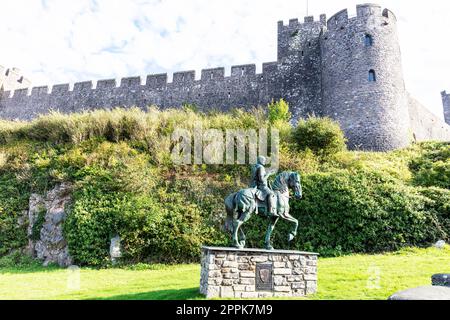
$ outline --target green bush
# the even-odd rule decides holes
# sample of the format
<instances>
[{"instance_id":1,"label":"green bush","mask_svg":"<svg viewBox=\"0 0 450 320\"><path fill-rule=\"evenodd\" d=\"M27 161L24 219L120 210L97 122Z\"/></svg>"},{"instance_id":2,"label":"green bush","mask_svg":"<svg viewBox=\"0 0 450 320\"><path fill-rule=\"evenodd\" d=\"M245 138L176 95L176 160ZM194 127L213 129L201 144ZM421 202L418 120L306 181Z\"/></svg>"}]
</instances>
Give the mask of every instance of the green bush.
<instances>
[{"instance_id":1,"label":"green bush","mask_svg":"<svg viewBox=\"0 0 450 320\"><path fill-rule=\"evenodd\" d=\"M306 120L300 120L293 132L293 137L296 148L301 151L304 151L308 149L312 151L317 155L322 156L329 156L346 149L344 134L340 128L338 123L328 118L323 118L311 117Z\"/></svg>"},{"instance_id":2,"label":"green bush","mask_svg":"<svg viewBox=\"0 0 450 320\"><path fill-rule=\"evenodd\" d=\"M161 195L156 203L144 208L140 208L140 213L129 213L128 219L124 222L124 228L121 234L124 236L125 248L127 253L125 258L134 261L143 261L173 263L178 262L196 262L200 257L200 248L206 239L202 234L206 231L202 229L203 225L200 212L197 206L193 204L185 204L181 195L172 192L171 194Z\"/></svg>"},{"instance_id":3,"label":"green bush","mask_svg":"<svg viewBox=\"0 0 450 320\"><path fill-rule=\"evenodd\" d=\"M27 243L27 232L26 225L19 222L23 217L26 212L30 195L28 184L24 181L19 181L16 176L11 172L2 172L0 169L0 256L5 255L15 250L23 248Z\"/></svg>"},{"instance_id":4,"label":"green bush","mask_svg":"<svg viewBox=\"0 0 450 320\"><path fill-rule=\"evenodd\" d=\"M268 119L271 124L275 124L277 121L288 122L289 122L291 118L291 114L289 111L289 106L287 102L282 99L279 99L281 100L275 102L274 99L268 106Z\"/></svg>"},{"instance_id":5,"label":"green bush","mask_svg":"<svg viewBox=\"0 0 450 320\"><path fill-rule=\"evenodd\" d=\"M29 255L23 253L19 250L17 250L1 257L0 258L0 268L17 270L17 268L30 269L42 267L42 262L35 259Z\"/></svg>"},{"instance_id":6,"label":"green bush","mask_svg":"<svg viewBox=\"0 0 450 320\"><path fill-rule=\"evenodd\" d=\"M429 208L433 205L430 199L423 196L415 189L378 173L338 171L334 172L306 175L303 179L305 196L302 201L294 202L292 209L293 215L297 217L300 223L299 236L296 242L296 248L306 250L315 250L325 254L345 252L379 252L396 250L402 247L428 245L439 239L446 238L450 232L439 218L436 211Z\"/></svg>"},{"instance_id":7,"label":"green bush","mask_svg":"<svg viewBox=\"0 0 450 320\"><path fill-rule=\"evenodd\" d=\"M75 191L72 207L69 209L70 213L64 225L64 232L69 248L69 253L77 264L84 265L103 266L108 264L108 260L110 239L118 233L119 218L125 208L128 204L128 200L126 196L116 193L104 193L94 187Z\"/></svg>"},{"instance_id":8,"label":"green bush","mask_svg":"<svg viewBox=\"0 0 450 320\"><path fill-rule=\"evenodd\" d=\"M422 144L422 154L418 157L412 160L410 164L410 168L414 175L414 184L429 187L433 186L443 188L450 189L450 143L440 143L432 142Z\"/></svg>"},{"instance_id":9,"label":"green bush","mask_svg":"<svg viewBox=\"0 0 450 320\"><path fill-rule=\"evenodd\" d=\"M123 261L132 262L140 262L144 261L172 263L177 262L193 262L199 259L201 245L208 239L204 236L208 230L203 225L199 209L193 204L185 204L182 195L174 193L166 194L160 193L157 201L148 196L117 193L113 194L107 194L93 187L89 187L75 192L73 205L64 227L65 235L69 245L69 250L76 263L83 265L104 266L109 263L108 259L110 239L116 235L120 236L124 252Z\"/></svg>"},{"instance_id":10,"label":"green bush","mask_svg":"<svg viewBox=\"0 0 450 320\"><path fill-rule=\"evenodd\" d=\"M440 226L443 231L447 236L447 238L442 238L445 240L450 240L450 190L446 189L442 189L434 187L424 188L418 189L421 194L427 197L430 201L426 203L427 209L431 212L435 212L440 224Z\"/></svg>"},{"instance_id":11,"label":"green bush","mask_svg":"<svg viewBox=\"0 0 450 320\"><path fill-rule=\"evenodd\" d=\"M331 172L306 174L301 178L304 196L302 200L291 199L291 214L299 220L298 234L290 248L298 250L319 252L322 256L333 256L352 253L374 253L391 251L410 246L427 246L440 239L447 239L450 234L448 214L448 193L442 190L428 190L421 192L387 176L365 171L353 172L340 170ZM261 217L254 217L244 226L249 246L264 247L264 235L269 221ZM293 224L280 218L273 234L273 245L278 248L288 248L287 236ZM437 201L445 193L447 200ZM428 197L431 193L435 194L434 200ZM446 208L447 214L443 213L442 205Z\"/></svg>"}]
</instances>

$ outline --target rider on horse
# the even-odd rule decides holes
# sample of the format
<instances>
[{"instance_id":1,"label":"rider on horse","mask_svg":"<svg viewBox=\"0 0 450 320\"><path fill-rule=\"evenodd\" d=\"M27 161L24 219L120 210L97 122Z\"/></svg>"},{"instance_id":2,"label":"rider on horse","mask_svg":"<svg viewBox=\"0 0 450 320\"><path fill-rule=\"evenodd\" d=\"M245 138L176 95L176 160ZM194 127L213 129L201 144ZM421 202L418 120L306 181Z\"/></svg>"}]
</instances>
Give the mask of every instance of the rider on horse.
<instances>
[{"instance_id":1,"label":"rider on horse","mask_svg":"<svg viewBox=\"0 0 450 320\"><path fill-rule=\"evenodd\" d=\"M250 185L251 188L256 188L260 191L257 194L258 199L265 202L267 205L267 214L271 216L278 216L276 202L276 196L274 192L270 188L268 184L268 178L277 172L269 171L267 172L265 167L266 163L266 158L263 156L259 156L256 163L252 168L251 184Z\"/></svg>"}]
</instances>

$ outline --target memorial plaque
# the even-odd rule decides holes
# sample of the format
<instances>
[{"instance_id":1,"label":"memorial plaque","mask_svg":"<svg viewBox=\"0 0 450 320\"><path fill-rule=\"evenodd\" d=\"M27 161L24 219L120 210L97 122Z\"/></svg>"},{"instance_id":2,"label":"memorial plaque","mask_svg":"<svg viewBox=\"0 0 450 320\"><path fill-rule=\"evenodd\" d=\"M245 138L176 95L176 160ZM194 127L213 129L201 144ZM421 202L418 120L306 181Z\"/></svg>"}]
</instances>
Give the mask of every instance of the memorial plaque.
<instances>
[{"instance_id":1,"label":"memorial plaque","mask_svg":"<svg viewBox=\"0 0 450 320\"><path fill-rule=\"evenodd\" d=\"M262 264L257 264L256 267L256 291L272 291L273 287L273 267L272 263L266 263Z\"/></svg>"}]
</instances>

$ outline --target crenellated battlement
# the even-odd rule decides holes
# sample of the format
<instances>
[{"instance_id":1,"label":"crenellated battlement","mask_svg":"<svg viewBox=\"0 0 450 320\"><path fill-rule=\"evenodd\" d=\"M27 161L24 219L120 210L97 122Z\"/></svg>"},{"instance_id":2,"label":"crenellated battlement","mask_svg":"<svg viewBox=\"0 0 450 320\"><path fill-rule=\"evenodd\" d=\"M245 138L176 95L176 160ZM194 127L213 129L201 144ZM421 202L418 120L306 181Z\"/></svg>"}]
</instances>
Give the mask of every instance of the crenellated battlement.
<instances>
[{"instance_id":1,"label":"crenellated battlement","mask_svg":"<svg viewBox=\"0 0 450 320\"><path fill-rule=\"evenodd\" d=\"M45 95L56 95L60 96L65 94L78 93L111 91L116 90L121 91L133 89L140 89L175 88L179 87L182 88L205 85L217 82L227 82L239 79L243 82L261 80L266 75L272 75L277 73L279 63L275 62L262 63L262 74L256 74L256 64L250 64L231 66L230 76L225 77L225 68L222 67L216 68L201 69L201 78L196 80L196 70L173 72L172 82L168 82L168 73L149 75L145 78L138 76L121 78L118 86L116 79L107 79L95 81L86 81L74 83L58 84L51 86L45 86L21 88L16 90L5 90L3 93L3 98L15 99L27 97L33 98Z\"/></svg>"},{"instance_id":2,"label":"crenellated battlement","mask_svg":"<svg viewBox=\"0 0 450 320\"><path fill-rule=\"evenodd\" d=\"M374 15L375 16L381 16L382 14L382 9L380 5L371 3L367 3L365 4L361 4L356 6L357 17L360 18L364 18L368 16Z\"/></svg>"},{"instance_id":3,"label":"crenellated battlement","mask_svg":"<svg viewBox=\"0 0 450 320\"><path fill-rule=\"evenodd\" d=\"M294 18L289 20L287 24L286 23L285 25L283 20L278 21L278 33L280 33L288 31L294 31L298 29L304 28L308 28L313 24L320 24L325 26L326 24L326 16L325 14L321 14L319 20L315 21L314 16L308 16L304 17L303 22L300 22L298 18Z\"/></svg>"},{"instance_id":4,"label":"crenellated battlement","mask_svg":"<svg viewBox=\"0 0 450 320\"><path fill-rule=\"evenodd\" d=\"M356 6L356 16L350 17L347 9L344 9L331 16L327 22L327 29L331 31L336 30L340 30L345 29L348 24L352 22L361 21L365 21L369 19L378 18L386 22L391 21L396 23L396 18L394 14L388 9L382 9L381 5L373 4L362 4Z\"/></svg>"},{"instance_id":5,"label":"crenellated battlement","mask_svg":"<svg viewBox=\"0 0 450 320\"><path fill-rule=\"evenodd\" d=\"M327 29L330 30L336 30L344 27L347 25L349 18L348 11L347 9L343 9L331 17L327 22Z\"/></svg>"}]
</instances>

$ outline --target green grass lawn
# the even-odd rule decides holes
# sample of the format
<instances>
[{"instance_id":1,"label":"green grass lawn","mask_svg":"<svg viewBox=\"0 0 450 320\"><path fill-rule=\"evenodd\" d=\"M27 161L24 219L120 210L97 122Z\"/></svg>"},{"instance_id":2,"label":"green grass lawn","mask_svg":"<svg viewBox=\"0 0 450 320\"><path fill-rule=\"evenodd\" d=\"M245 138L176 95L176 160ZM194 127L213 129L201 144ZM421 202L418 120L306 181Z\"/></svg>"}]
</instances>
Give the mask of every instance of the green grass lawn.
<instances>
[{"instance_id":1,"label":"green grass lawn","mask_svg":"<svg viewBox=\"0 0 450 320\"><path fill-rule=\"evenodd\" d=\"M199 265L180 265L170 266L157 265L146 267L104 269L100 270L85 268L81 269L79 290L73 287L73 277L68 270L54 267L46 268L38 266L32 266L16 268L0 268L0 299L165 299L195 299L202 298L198 293L200 270ZM430 284L430 276L436 273L450 273L450 245L443 249L430 248L426 249L406 249L398 252L381 255L357 255L334 258L319 258L319 282L318 293L307 299L385 299L394 292L412 287Z\"/></svg>"}]
</instances>

